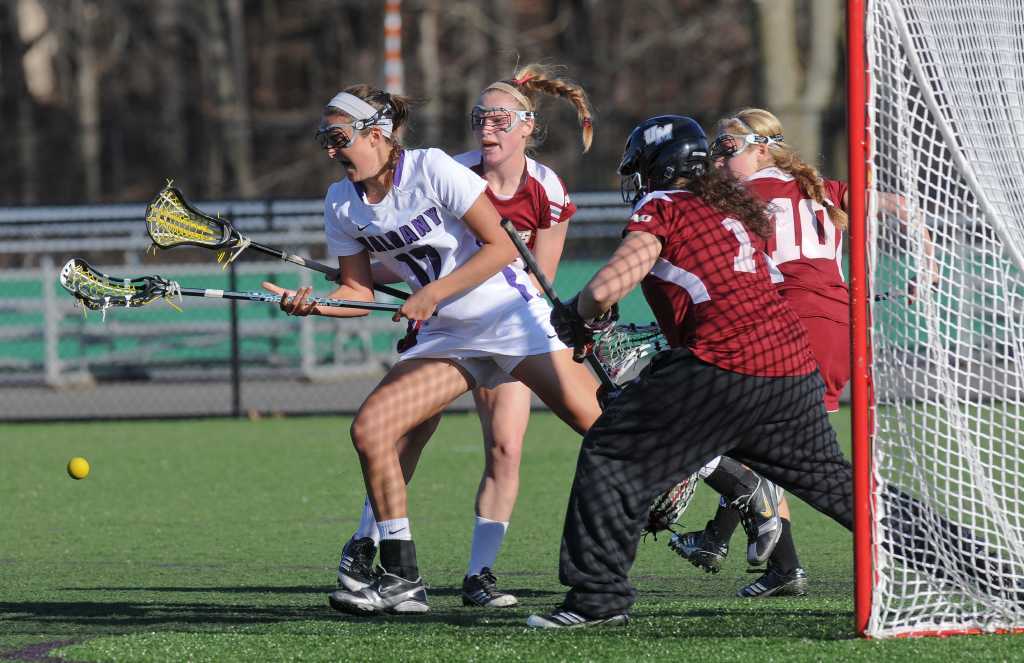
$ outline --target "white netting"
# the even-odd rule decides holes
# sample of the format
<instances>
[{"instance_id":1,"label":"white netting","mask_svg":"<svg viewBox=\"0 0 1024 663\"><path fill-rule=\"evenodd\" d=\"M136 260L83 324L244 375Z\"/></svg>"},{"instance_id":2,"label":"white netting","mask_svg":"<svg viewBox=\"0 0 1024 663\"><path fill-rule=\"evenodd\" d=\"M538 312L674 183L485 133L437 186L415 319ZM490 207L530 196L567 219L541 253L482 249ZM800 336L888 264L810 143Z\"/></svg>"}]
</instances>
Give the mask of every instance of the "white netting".
<instances>
[{"instance_id":1,"label":"white netting","mask_svg":"<svg viewBox=\"0 0 1024 663\"><path fill-rule=\"evenodd\" d=\"M1024 0L876 0L868 2L869 120L872 154L869 247L872 293L906 293L909 283L917 283L916 299L897 297L874 303L872 310L876 411L874 521L876 576L868 633L874 636L950 631L1024 628L1024 331ZM932 519L907 524L908 512L888 497L897 487L985 543L969 543ZM928 553L915 560L893 548L900 540ZM930 286L930 239L940 282Z\"/></svg>"}]
</instances>

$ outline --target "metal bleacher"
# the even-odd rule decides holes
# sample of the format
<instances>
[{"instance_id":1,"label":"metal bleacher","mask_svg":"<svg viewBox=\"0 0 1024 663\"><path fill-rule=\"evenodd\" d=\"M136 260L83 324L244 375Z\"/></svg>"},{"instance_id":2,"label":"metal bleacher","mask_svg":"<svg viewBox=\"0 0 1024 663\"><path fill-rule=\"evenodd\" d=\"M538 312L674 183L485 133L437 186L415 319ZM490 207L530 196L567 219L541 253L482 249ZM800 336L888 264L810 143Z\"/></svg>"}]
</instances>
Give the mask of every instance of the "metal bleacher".
<instances>
[{"instance_id":1,"label":"metal bleacher","mask_svg":"<svg viewBox=\"0 0 1024 663\"><path fill-rule=\"evenodd\" d=\"M141 309L84 313L56 282L61 265L71 257L82 257L106 274L121 276L156 274L192 286L256 291L266 278L290 287L313 284L321 294L329 288L321 275L249 251L225 270L208 250L185 247L153 254L144 223L145 204L132 204L0 208L0 419L18 418L17 389L64 390L95 387L103 383L175 385L225 383L243 373L246 380L325 382L378 373L395 360L394 342L405 330L382 314L349 320L287 317L271 305L191 299L182 303L180 312L159 301ZM252 201L197 201L196 207L231 220L241 233L257 242L323 261L322 199ZM570 231L566 256L571 256L573 243L617 237L627 212L617 192L579 193L572 197L579 208Z\"/></svg>"}]
</instances>

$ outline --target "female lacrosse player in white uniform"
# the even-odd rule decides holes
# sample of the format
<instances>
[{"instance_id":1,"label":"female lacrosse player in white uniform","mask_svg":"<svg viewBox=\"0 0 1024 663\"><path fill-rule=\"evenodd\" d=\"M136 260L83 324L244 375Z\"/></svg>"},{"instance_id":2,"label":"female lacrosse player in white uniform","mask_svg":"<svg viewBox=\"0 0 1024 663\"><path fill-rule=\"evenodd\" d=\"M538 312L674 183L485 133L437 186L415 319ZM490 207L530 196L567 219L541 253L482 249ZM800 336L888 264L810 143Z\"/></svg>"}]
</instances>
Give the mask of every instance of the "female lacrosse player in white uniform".
<instances>
[{"instance_id":1,"label":"female lacrosse player in white uniform","mask_svg":"<svg viewBox=\"0 0 1024 663\"><path fill-rule=\"evenodd\" d=\"M486 195L502 217L511 220L537 259L549 281L554 282L571 216L576 211L563 183L554 171L526 155L527 148L536 145L542 132L535 115L540 94L560 96L574 105L581 122L584 152L592 140L591 112L584 90L578 84L557 76L553 67L533 64L520 68L512 78L487 85L471 112L471 123L481 148L454 157L486 181ZM518 604L515 595L499 591L493 570L518 495L521 452L530 412L531 392L524 384L507 375L492 387L478 385L472 390L483 429L485 464L476 499L476 515L469 561L462 588L463 605L482 607L505 607ZM338 584L355 592L373 581L373 563L379 538L372 506L367 497L358 529L344 545L338 569ZM422 450L439 422L439 414L421 425L404 440L399 454L406 479L410 479ZM399 279L375 265L374 280L382 283Z\"/></svg>"},{"instance_id":2,"label":"female lacrosse player in white uniform","mask_svg":"<svg viewBox=\"0 0 1024 663\"><path fill-rule=\"evenodd\" d=\"M509 374L525 384L574 429L584 433L601 412L596 398L597 382L585 367L575 362L546 319L551 310L523 270L511 263L517 257L513 245L498 223L500 218L485 194L486 182L438 149L403 150L393 135L408 117L408 101L366 86L353 86L335 96L326 107L318 135L329 156L341 163L348 177L330 186L325 201L325 227L329 250L339 258L340 284L331 296L369 301L373 299L370 254L390 271L401 276L414 291L394 317L422 322L417 339L361 405L351 429L380 536L381 571L368 586L357 591L338 590L330 595L331 606L355 614L427 612L425 584L420 577L407 513L406 488L398 450L400 440L472 387L497 385ZM308 301L311 287L293 293L267 282L265 288L282 295L281 309L291 314L353 317L366 312L315 305Z\"/></svg>"}]
</instances>

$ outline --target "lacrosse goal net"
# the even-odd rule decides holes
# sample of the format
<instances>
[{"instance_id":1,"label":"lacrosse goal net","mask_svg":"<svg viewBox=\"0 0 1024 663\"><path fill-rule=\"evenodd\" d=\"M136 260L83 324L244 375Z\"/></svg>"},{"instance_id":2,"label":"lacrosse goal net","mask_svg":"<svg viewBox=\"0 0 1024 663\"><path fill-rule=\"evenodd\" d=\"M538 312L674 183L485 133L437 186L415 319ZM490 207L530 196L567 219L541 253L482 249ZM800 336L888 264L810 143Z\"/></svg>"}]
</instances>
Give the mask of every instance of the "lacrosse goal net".
<instances>
[{"instance_id":1,"label":"lacrosse goal net","mask_svg":"<svg viewBox=\"0 0 1024 663\"><path fill-rule=\"evenodd\" d=\"M857 466L857 626L864 635L879 637L1015 631L1024 628L1024 605L1012 588L1024 589L1024 111L1024 0L849 0L851 192L864 189L863 230L851 225L851 285L854 325L854 455ZM904 491L986 542L970 550L942 538L950 531L927 522L898 523L908 513L886 499L893 488ZM912 530L910 549L941 551L913 564L892 543ZM994 570L995 582L980 582L955 570L965 565ZM859 211L851 200L852 223Z\"/></svg>"}]
</instances>

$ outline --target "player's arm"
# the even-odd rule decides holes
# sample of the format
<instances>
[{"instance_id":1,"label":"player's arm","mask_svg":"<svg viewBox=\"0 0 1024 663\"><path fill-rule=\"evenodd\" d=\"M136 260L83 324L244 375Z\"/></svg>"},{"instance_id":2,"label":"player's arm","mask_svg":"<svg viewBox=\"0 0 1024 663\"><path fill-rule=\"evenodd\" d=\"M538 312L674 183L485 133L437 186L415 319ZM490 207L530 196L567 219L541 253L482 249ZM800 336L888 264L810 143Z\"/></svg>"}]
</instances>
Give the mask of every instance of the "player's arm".
<instances>
[{"instance_id":1,"label":"player's arm","mask_svg":"<svg viewBox=\"0 0 1024 663\"><path fill-rule=\"evenodd\" d=\"M518 254L511 240L501 227L499 214L484 193L480 195L463 216L463 220L480 242L480 249L467 261L445 276L426 285L405 301L395 318L404 317L414 320L426 320L433 314L439 302L478 286L513 261Z\"/></svg>"},{"instance_id":2,"label":"player's arm","mask_svg":"<svg viewBox=\"0 0 1024 663\"><path fill-rule=\"evenodd\" d=\"M600 269L579 294L577 302L577 311L584 320L593 320L608 311L638 285L654 266L662 250L661 240L653 234L640 231L632 231L627 234L605 266Z\"/></svg>"},{"instance_id":3,"label":"player's arm","mask_svg":"<svg viewBox=\"0 0 1024 663\"><path fill-rule=\"evenodd\" d=\"M533 252L537 262L549 283L554 283L558 267L564 248L568 227L568 222L562 222L537 231Z\"/></svg>"},{"instance_id":4,"label":"player's arm","mask_svg":"<svg viewBox=\"0 0 1024 663\"><path fill-rule=\"evenodd\" d=\"M897 219L903 232L909 236L917 225L921 234L922 248L927 262L928 278L932 285L937 285L940 281L940 272L938 263L935 259L935 249L930 232L921 218L920 213L912 214L906 204L906 199L901 195L893 193L880 192L878 196L878 209L881 213L891 215ZM915 294L913 290L915 285L911 284L911 297Z\"/></svg>"},{"instance_id":5,"label":"player's arm","mask_svg":"<svg viewBox=\"0 0 1024 663\"><path fill-rule=\"evenodd\" d=\"M340 280L339 285L329 296L331 298L370 302L374 301L373 282L369 255L365 250L353 255L339 257ZM308 300L312 293L312 287L306 286L293 291L282 288L271 282L263 282L262 286L266 289L282 296L280 308L287 313L295 316L317 315L331 317L359 317L367 315L368 311L356 309L333 307L314 304Z\"/></svg>"}]
</instances>

